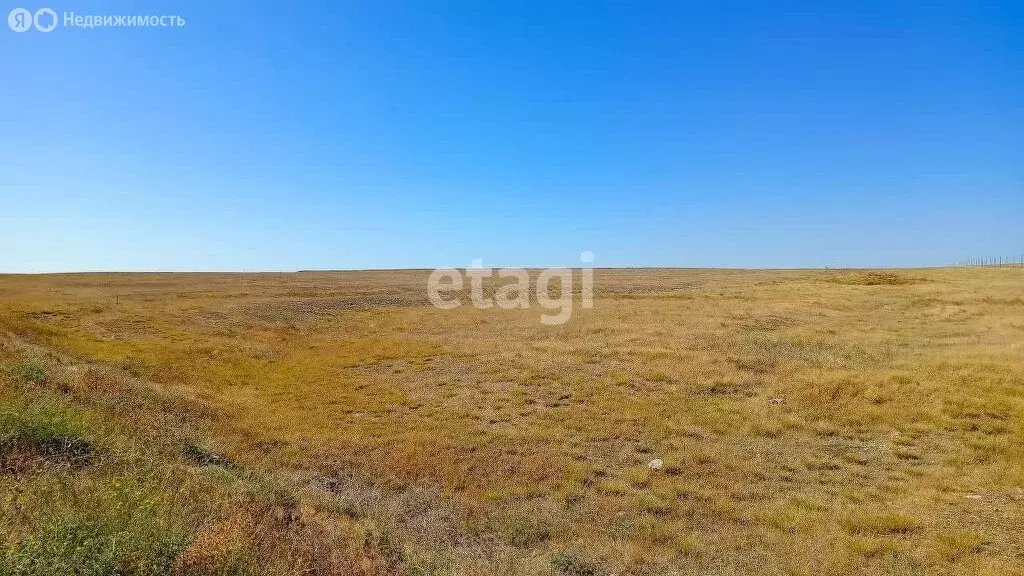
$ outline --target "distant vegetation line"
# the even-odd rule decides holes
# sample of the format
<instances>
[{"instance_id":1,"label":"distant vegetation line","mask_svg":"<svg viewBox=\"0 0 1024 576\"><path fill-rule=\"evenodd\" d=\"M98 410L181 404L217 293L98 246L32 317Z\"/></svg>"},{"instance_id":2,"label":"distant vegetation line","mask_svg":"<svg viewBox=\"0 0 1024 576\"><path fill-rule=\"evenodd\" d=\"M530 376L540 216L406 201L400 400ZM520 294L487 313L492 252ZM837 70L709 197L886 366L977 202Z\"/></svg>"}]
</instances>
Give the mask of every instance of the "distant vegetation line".
<instances>
[{"instance_id":1,"label":"distant vegetation line","mask_svg":"<svg viewBox=\"0 0 1024 576\"><path fill-rule=\"evenodd\" d=\"M956 261L953 265L961 267L978 267L983 266L1006 267L1024 267L1024 253L1015 256L1005 257L989 257L973 258Z\"/></svg>"}]
</instances>

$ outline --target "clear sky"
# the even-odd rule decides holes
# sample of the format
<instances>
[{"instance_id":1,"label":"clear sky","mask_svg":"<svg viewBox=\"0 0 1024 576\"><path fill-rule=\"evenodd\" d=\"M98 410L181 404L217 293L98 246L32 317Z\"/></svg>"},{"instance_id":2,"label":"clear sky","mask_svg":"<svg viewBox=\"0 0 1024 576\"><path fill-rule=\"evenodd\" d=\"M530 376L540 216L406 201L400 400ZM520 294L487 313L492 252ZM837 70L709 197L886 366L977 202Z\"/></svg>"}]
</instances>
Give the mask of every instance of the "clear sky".
<instances>
[{"instance_id":1,"label":"clear sky","mask_svg":"<svg viewBox=\"0 0 1024 576\"><path fill-rule=\"evenodd\" d=\"M941 265L972 256L1009 256L1024 253L1024 11L1020 2L490 2L92 2L12 0L2 9L51 7L60 15L182 15L183 27L29 30L0 29L0 271L131 270L269 270L465 266L478 257L487 265L572 265L588 249L602 266L650 265L747 267Z\"/></svg>"}]
</instances>

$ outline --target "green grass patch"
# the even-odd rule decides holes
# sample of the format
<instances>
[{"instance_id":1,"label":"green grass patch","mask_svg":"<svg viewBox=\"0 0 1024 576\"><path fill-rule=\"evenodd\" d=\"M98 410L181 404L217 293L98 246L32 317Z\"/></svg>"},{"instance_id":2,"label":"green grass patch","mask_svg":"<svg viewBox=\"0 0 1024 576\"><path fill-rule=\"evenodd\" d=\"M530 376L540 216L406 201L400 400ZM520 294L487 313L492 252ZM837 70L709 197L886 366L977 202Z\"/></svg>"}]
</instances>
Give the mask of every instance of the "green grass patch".
<instances>
[{"instance_id":1,"label":"green grass patch","mask_svg":"<svg viewBox=\"0 0 1024 576\"><path fill-rule=\"evenodd\" d=\"M46 371L45 366L41 361L33 359L15 365L15 372L23 380L37 384L42 383L46 380Z\"/></svg>"},{"instance_id":2,"label":"green grass patch","mask_svg":"<svg viewBox=\"0 0 1024 576\"><path fill-rule=\"evenodd\" d=\"M193 538L195 513L187 509L178 501L159 476L138 479L122 476L77 477L73 481L64 475L53 475L31 483L23 501L30 513L27 517L18 518L17 525L4 526L5 531L14 535L0 556L1 573L13 575L37 576L73 574L85 576L119 574L160 574L169 572L175 559L184 551ZM4 510L7 519L10 510Z\"/></svg>"},{"instance_id":3,"label":"green grass patch","mask_svg":"<svg viewBox=\"0 0 1024 576\"><path fill-rule=\"evenodd\" d=\"M95 451L90 425L85 412L59 398L45 396L35 399L13 397L0 401L0 460L7 472L17 472L20 465L32 462L37 465L56 464L88 465L92 461Z\"/></svg>"}]
</instances>

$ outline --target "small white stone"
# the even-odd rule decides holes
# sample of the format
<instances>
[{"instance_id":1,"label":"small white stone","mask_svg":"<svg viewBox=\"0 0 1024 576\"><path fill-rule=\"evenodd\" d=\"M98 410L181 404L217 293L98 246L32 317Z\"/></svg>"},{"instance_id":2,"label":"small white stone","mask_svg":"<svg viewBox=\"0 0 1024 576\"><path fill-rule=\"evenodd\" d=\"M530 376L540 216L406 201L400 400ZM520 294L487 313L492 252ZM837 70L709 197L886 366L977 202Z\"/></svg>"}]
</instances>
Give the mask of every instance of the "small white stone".
<instances>
[{"instance_id":1,"label":"small white stone","mask_svg":"<svg viewBox=\"0 0 1024 576\"><path fill-rule=\"evenodd\" d=\"M663 466L663 460L659 459L653 459L648 464L649 468L653 470L660 470Z\"/></svg>"}]
</instances>

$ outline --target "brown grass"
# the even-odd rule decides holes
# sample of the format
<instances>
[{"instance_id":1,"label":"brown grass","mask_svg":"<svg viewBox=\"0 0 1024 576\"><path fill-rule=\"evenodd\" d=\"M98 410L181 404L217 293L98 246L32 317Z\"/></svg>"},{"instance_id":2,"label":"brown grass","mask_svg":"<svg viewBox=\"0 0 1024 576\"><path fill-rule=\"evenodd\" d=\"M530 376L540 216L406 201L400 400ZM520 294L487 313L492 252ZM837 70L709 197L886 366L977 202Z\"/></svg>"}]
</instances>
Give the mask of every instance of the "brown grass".
<instances>
[{"instance_id":1,"label":"brown grass","mask_svg":"<svg viewBox=\"0 0 1024 576\"><path fill-rule=\"evenodd\" d=\"M597 270L596 308L576 311L568 324L546 328L533 310L437 310L424 304L426 271L274 274L109 274L0 277L0 327L56 355L69 373L61 387L78 398L116 398L111 373L137 379L147 391L125 412L142 426L157 420L170 429L205 427L213 444L242 468L279 476L305 507L317 501L316 525L347 542L369 543L373 555L343 557L400 572L434 566L437 573L523 573L593 569L599 573L815 574L1014 573L1024 562L1020 528L1024 523L1024 312L1020 302L1024 271L1011 269L881 271ZM204 528L178 563L199 563L222 548L242 549L257 521L249 511ZM187 398L187 415L157 410ZM666 461L660 472L645 467L653 457Z\"/></svg>"}]
</instances>

